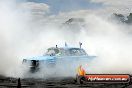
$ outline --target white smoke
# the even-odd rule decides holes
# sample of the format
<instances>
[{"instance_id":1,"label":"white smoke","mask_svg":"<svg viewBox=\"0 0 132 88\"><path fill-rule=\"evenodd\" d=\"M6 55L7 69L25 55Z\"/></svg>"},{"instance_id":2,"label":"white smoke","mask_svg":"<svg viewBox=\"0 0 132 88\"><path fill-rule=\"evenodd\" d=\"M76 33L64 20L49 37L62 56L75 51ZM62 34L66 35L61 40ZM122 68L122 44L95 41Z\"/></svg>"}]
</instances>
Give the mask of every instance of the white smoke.
<instances>
[{"instance_id":1,"label":"white smoke","mask_svg":"<svg viewBox=\"0 0 132 88\"><path fill-rule=\"evenodd\" d=\"M87 67L87 71L93 73L116 73L114 74L121 73L130 73L132 72L131 67L132 67L131 64L132 61L131 56L132 49L131 44L132 44L131 37L131 26L126 25L113 22L113 23L110 21L103 18L97 17L99 16L95 16L91 15L93 16L88 16L88 19L86 19L88 24L87 31L85 31L85 35L82 36L85 38L83 38L86 44L85 46L88 47L85 49L90 49L91 51L97 55L97 59Z\"/></svg>"},{"instance_id":2,"label":"white smoke","mask_svg":"<svg viewBox=\"0 0 132 88\"><path fill-rule=\"evenodd\" d=\"M64 26L62 23L69 19L67 19L63 16L49 16L43 15L45 16L38 19L37 18L37 17L33 15L29 12L25 11L25 8L17 8L19 3L15 3L15 1L8 2L2 1L0 4L1 8L0 9L0 24L1 22L0 29L0 74L8 76L12 76L17 77L21 76L24 77L23 73L27 73L25 72L29 69L25 69L21 68L21 65L22 59L28 56L42 55L48 47L50 47L54 46L58 43L58 46L63 46L64 42L68 42L70 44L78 47L78 43L79 41L83 42L83 47L87 52L90 55L96 55L97 57L95 60L86 67L88 72L91 73L131 73L132 66L131 63L132 62L131 57L132 48L131 45L132 44L131 37L131 26L116 23L95 15L93 14L89 14L85 17L83 17L86 21L84 25L77 24L79 25L79 29L72 28ZM65 73L64 70L62 73L66 75L72 72L69 72ZM61 66L62 68L63 66L63 62ZM73 64L73 70L75 66ZM34 76L38 77L37 75ZM71 18L70 15L69 18Z\"/></svg>"}]
</instances>

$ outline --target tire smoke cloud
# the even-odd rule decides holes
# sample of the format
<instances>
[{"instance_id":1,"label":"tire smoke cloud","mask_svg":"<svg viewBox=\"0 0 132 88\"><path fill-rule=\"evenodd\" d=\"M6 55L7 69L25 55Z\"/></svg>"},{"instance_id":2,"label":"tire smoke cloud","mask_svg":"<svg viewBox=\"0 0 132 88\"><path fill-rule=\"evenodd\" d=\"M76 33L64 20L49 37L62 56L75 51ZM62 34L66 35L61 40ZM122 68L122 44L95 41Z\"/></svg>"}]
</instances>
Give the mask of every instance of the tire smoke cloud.
<instances>
[{"instance_id":1,"label":"tire smoke cloud","mask_svg":"<svg viewBox=\"0 0 132 88\"><path fill-rule=\"evenodd\" d=\"M1 22L0 29L0 73L1 75L17 77L21 76L24 77L23 73L24 73L29 69L25 68L26 69L22 68L21 64L24 57L39 55L43 55L45 51L48 47L51 47L56 45L61 46L67 41L70 45L78 47L78 43L80 40L83 44L83 47L87 52L90 55L95 55L98 57L87 66L86 65L86 70L90 73L132 73L131 68L132 70L132 64L131 66L132 58L131 60L132 44L131 38L132 38L131 34L132 28L130 25L126 25L122 23L118 23L118 22L107 19L105 19L101 16L98 16L94 14L89 14L84 17L80 16L79 17L84 19L84 23L76 23L72 25L64 25L64 22L71 18L71 16L65 18L64 16L48 16L44 15L41 19L37 19L37 16L33 14L30 10L26 10L22 8L20 4L18 5L15 0L11 0L13 1L0 1L0 7L1 5L0 12L0 24ZM71 72L66 72L69 73Z\"/></svg>"}]
</instances>

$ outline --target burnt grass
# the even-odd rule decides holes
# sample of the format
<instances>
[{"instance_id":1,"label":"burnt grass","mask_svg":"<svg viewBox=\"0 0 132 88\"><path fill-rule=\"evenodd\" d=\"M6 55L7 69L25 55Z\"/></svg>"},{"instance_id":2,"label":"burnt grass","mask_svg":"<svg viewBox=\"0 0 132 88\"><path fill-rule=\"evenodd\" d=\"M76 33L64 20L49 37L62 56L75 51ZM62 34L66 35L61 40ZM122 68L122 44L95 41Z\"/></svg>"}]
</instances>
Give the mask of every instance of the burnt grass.
<instances>
[{"instance_id":1,"label":"burnt grass","mask_svg":"<svg viewBox=\"0 0 132 88\"><path fill-rule=\"evenodd\" d=\"M80 84L76 83L75 78L71 77L63 78L54 78L44 79L28 78L23 78L25 79L21 78L20 79L18 78L14 78L10 77L0 76L0 88L132 88L132 85L126 84L87 84L89 83Z\"/></svg>"}]
</instances>

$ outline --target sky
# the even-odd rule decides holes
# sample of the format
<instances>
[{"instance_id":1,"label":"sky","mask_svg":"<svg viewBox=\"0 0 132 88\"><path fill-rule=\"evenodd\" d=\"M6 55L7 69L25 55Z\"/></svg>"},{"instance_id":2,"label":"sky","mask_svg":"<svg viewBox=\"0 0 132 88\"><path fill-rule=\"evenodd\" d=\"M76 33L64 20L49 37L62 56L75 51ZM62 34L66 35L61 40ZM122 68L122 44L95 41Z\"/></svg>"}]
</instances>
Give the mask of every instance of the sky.
<instances>
[{"instance_id":1,"label":"sky","mask_svg":"<svg viewBox=\"0 0 132 88\"><path fill-rule=\"evenodd\" d=\"M88 0L28 0L28 2L29 2L44 3L50 6L50 13L53 14L57 14L61 12L65 12L74 11L81 10L94 9L98 9L102 7L103 6L102 3L95 3L91 2Z\"/></svg>"},{"instance_id":2,"label":"sky","mask_svg":"<svg viewBox=\"0 0 132 88\"><path fill-rule=\"evenodd\" d=\"M72 13L75 12L75 14L89 13L104 14L106 15L107 14L117 13L122 14L128 13L132 12L132 0L15 0L19 2L24 2L23 6L31 9L32 8L36 10L34 11L39 11L39 13L42 13L47 14L47 13L51 15L59 15L60 13L64 13L66 14L72 12Z\"/></svg>"}]
</instances>

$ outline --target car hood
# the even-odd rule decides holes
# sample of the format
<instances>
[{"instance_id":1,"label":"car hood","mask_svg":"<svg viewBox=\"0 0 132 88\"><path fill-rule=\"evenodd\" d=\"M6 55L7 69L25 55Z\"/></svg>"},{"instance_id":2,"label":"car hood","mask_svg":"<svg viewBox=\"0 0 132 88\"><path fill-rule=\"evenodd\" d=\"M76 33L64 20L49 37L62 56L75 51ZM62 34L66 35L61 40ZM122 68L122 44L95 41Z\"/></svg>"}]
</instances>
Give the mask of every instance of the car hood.
<instances>
[{"instance_id":1,"label":"car hood","mask_svg":"<svg viewBox=\"0 0 132 88\"><path fill-rule=\"evenodd\" d=\"M54 57L56 56L51 56L46 55L42 56L37 56L30 58L26 58L26 60L48 60L56 58Z\"/></svg>"}]
</instances>

